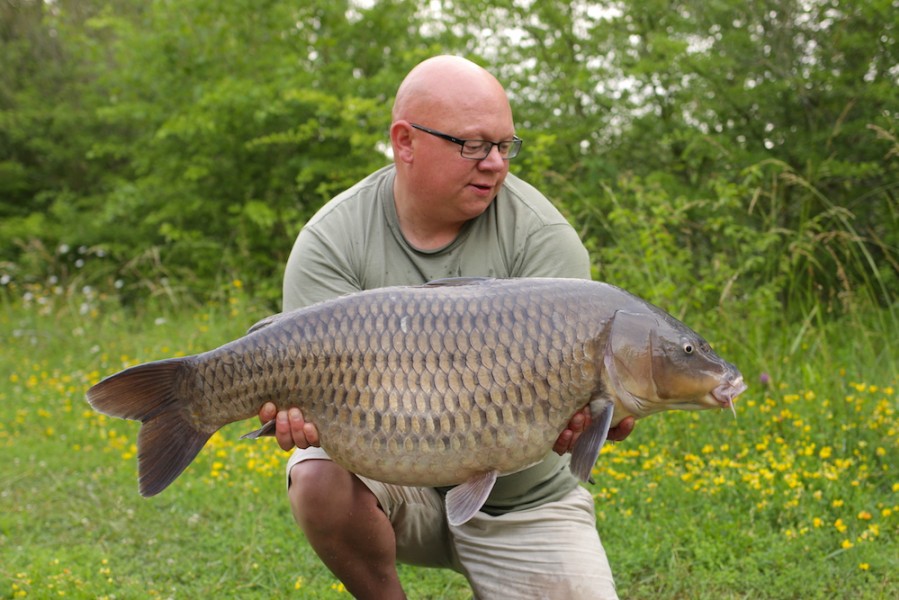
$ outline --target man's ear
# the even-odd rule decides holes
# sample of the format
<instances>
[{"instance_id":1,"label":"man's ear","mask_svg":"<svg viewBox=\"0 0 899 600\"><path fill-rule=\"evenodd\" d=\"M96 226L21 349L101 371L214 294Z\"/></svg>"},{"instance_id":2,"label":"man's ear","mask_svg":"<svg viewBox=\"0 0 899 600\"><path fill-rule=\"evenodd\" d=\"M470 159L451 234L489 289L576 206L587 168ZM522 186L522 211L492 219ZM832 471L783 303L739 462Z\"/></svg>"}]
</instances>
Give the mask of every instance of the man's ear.
<instances>
[{"instance_id":1,"label":"man's ear","mask_svg":"<svg viewBox=\"0 0 899 600\"><path fill-rule=\"evenodd\" d=\"M390 134L393 151L395 159L407 163L411 163L414 155L412 140L412 135L413 129L407 121L402 120L394 122L391 126Z\"/></svg>"}]
</instances>

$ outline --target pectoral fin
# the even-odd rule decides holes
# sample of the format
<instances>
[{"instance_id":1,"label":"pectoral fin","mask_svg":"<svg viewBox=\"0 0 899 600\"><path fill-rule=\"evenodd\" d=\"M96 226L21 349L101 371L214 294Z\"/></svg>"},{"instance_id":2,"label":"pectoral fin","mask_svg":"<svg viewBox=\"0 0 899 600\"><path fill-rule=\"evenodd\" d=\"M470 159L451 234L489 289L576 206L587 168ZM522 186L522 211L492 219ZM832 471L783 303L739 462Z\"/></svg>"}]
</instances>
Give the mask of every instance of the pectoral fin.
<instances>
[{"instance_id":1,"label":"pectoral fin","mask_svg":"<svg viewBox=\"0 0 899 600\"><path fill-rule=\"evenodd\" d=\"M242 435L240 439L255 439L266 436L274 436L275 434L276 422L274 418L258 429Z\"/></svg>"},{"instance_id":2,"label":"pectoral fin","mask_svg":"<svg viewBox=\"0 0 899 600\"><path fill-rule=\"evenodd\" d=\"M494 470L473 476L464 483L451 489L447 494L445 500L448 520L450 525L458 526L463 524L472 518L484 504L495 484L498 472Z\"/></svg>"},{"instance_id":3,"label":"pectoral fin","mask_svg":"<svg viewBox=\"0 0 899 600\"><path fill-rule=\"evenodd\" d=\"M611 423L614 410L613 402L608 402L598 416L594 416L589 427L582 433L575 443L572 454L570 468L573 474L583 481L587 481L590 476L592 469L607 438Z\"/></svg>"}]
</instances>

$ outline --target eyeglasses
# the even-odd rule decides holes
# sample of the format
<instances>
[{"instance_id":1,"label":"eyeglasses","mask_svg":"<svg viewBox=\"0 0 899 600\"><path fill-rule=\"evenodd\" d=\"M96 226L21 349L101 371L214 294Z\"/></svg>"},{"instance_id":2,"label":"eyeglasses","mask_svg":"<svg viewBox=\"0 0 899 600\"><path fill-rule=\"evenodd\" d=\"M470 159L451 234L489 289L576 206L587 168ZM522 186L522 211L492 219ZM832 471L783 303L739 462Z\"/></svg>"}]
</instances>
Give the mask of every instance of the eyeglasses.
<instances>
[{"instance_id":1,"label":"eyeglasses","mask_svg":"<svg viewBox=\"0 0 899 600\"><path fill-rule=\"evenodd\" d=\"M485 160L495 146L498 148L500 155L505 161L514 158L518 155L523 141L515 135L511 140L497 142L493 142L485 140L469 140L457 138L449 135L414 123L409 124L414 128L423 131L429 134L446 140L461 145L461 157L473 160Z\"/></svg>"}]
</instances>

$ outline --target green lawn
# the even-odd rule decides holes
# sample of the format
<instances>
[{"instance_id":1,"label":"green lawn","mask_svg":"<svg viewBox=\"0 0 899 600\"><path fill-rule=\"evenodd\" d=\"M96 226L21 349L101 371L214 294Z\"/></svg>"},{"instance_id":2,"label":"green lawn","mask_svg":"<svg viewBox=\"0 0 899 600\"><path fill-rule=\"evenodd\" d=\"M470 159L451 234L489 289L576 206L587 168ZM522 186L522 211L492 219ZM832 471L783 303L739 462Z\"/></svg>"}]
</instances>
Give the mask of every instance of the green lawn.
<instances>
[{"instance_id":1,"label":"green lawn","mask_svg":"<svg viewBox=\"0 0 899 600\"><path fill-rule=\"evenodd\" d=\"M222 310L185 309L165 315L130 315L99 304L34 300L1 306L0 340L0 598L199 598L350 597L319 562L293 523L283 489L283 454L272 440L239 441L239 435L257 426L255 422L235 424L216 435L194 464L165 493L147 500L137 494L135 444L138 425L93 413L83 398L86 389L102 377L137 362L202 351L235 337L260 316L238 301ZM845 353L842 370L810 377L807 368L772 368L782 377L762 386L755 364L743 369L753 386L738 401L738 419L727 413L670 413L641 422L629 440L605 448L595 471L598 523L623 598L899 598L899 386L895 362L871 364L876 357ZM461 576L442 571L402 568L410 598L465 598L471 596Z\"/></svg>"}]
</instances>

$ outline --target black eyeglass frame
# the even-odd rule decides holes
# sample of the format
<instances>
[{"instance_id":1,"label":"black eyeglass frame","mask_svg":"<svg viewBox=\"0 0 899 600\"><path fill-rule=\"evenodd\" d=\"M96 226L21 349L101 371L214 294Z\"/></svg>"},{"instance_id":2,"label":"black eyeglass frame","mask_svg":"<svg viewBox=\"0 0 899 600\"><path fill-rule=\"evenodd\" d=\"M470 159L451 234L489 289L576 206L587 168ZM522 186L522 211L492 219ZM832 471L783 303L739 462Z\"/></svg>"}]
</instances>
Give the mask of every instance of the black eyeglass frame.
<instances>
[{"instance_id":1,"label":"black eyeglass frame","mask_svg":"<svg viewBox=\"0 0 899 600\"><path fill-rule=\"evenodd\" d=\"M429 134L451 142L460 145L460 155L464 158L471 160L483 160L487 158L492 151L494 146L498 148L500 155L503 160L509 160L516 157L519 153L524 140L513 135L512 140L507 140L499 142L494 142L487 140L461 139L439 131L414 123L409 124L414 128ZM490 144L483 156L465 156L465 144L469 142L476 142L482 144ZM508 145L508 149L505 155L503 155L503 145Z\"/></svg>"}]
</instances>

